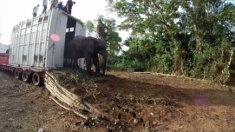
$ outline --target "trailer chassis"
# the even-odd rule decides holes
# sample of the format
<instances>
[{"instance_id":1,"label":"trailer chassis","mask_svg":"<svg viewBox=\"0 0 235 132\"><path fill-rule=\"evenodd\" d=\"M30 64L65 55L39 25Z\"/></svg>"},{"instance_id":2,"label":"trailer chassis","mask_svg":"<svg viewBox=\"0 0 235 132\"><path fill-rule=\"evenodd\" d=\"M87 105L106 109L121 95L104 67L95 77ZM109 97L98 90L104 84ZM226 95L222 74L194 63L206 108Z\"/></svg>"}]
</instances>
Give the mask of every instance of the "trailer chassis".
<instances>
[{"instance_id":1,"label":"trailer chassis","mask_svg":"<svg viewBox=\"0 0 235 132\"><path fill-rule=\"evenodd\" d=\"M44 83L45 71L43 70L33 69L29 69L21 67L19 67L7 64L0 64L0 70L6 70L12 72L15 79L19 80L23 80L24 82L31 83L31 81L34 85L39 86L43 85Z\"/></svg>"}]
</instances>

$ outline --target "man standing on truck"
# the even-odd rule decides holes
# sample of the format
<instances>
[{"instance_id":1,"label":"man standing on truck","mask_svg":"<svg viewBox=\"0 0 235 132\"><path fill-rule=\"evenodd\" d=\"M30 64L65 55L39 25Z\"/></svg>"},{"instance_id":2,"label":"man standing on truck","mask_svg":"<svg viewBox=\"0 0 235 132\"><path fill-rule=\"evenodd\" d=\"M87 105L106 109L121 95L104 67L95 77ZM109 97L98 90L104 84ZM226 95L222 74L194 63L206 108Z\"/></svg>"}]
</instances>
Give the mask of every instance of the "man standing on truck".
<instances>
[{"instance_id":1,"label":"man standing on truck","mask_svg":"<svg viewBox=\"0 0 235 132\"><path fill-rule=\"evenodd\" d=\"M73 4L74 4L76 3L71 0L68 0L67 3L67 7L66 5L67 11L67 13L71 15L71 12Z\"/></svg>"},{"instance_id":2,"label":"man standing on truck","mask_svg":"<svg viewBox=\"0 0 235 132\"><path fill-rule=\"evenodd\" d=\"M53 7L54 8L57 6L58 2L58 0L51 0L51 5L50 9L51 11Z\"/></svg>"},{"instance_id":3,"label":"man standing on truck","mask_svg":"<svg viewBox=\"0 0 235 132\"><path fill-rule=\"evenodd\" d=\"M44 8L42 14L46 11L47 7L47 0L43 0L43 6Z\"/></svg>"},{"instance_id":4,"label":"man standing on truck","mask_svg":"<svg viewBox=\"0 0 235 132\"><path fill-rule=\"evenodd\" d=\"M62 2L59 2L56 7L57 8L64 11L66 10L64 8L66 7L64 7Z\"/></svg>"},{"instance_id":5,"label":"man standing on truck","mask_svg":"<svg viewBox=\"0 0 235 132\"><path fill-rule=\"evenodd\" d=\"M37 16L37 12L38 10L39 4L33 8L33 17L36 17Z\"/></svg>"}]
</instances>

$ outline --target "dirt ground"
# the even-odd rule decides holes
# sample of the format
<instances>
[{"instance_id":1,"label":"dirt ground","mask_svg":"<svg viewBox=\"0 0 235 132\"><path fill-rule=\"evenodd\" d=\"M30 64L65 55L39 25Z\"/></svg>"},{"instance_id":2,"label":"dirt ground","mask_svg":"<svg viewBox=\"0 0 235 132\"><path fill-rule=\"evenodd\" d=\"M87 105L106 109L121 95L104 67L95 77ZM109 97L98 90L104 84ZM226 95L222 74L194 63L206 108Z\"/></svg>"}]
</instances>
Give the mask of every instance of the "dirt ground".
<instances>
[{"instance_id":1,"label":"dirt ground","mask_svg":"<svg viewBox=\"0 0 235 132\"><path fill-rule=\"evenodd\" d=\"M199 80L179 77L173 77L151 74L140 74L124 72L108 72L104 82L97 82L96 94L92 96L86 96L83 99L108 116L106 117L102 115L91 121L85 121L73 113L67 111L59 106L49 99L49 93L45 87L37 87L12 78L11 73L0 71L0 132L25 132L38 131L39 128L43 128L44 132L69 132L92 131L113 131L117 132L136 131L143 132L141 131L190 132L235 132L235 89L232 87L228 87ZM76 94L84 93L83 88L77 87Z\"/></svg>"}]
</instances>

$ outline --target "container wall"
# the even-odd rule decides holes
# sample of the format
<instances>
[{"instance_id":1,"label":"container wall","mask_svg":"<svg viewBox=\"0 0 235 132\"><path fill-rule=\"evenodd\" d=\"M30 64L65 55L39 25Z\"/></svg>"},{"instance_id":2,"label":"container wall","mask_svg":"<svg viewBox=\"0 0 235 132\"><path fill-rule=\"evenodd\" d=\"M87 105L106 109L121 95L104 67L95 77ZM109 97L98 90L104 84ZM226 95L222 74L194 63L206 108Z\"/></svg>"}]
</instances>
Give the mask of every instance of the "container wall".
<instances>
[{"instance_id":1,"label":"container wall","mask_svg":"<svg viewBox=\"0 0 235 132\"><path fill-rule=\"evenodd\" d=\"M9 63L16 64L14 65L18 64L18 46L20 38L20 34L21 30L20 31L21 25L21 23L20 23L14 27L12 33L10 45L9 55L10 53L9 58Z\"/></svg>"},{"instance_id":2,"label":"container wall","mask_svg":"<svg viewBox=\"0 0 235 132\"><path fill-rule=\"evenodd\" d=\"M56 23L59 16L58 15L55 9L53 9L51 15L49 22L50 27L49 25L48 30L48 43L47 43L48 45L46 51L46 55L45 64L47 68L54 68L54 57L52 57L56 54L54 54L55 48L55 44L57 44L53 41L51 36L54 34L57 34L55 33L56 31Z\"/></svg>"},{"instance_id":3,"label":"container wall","mask_svg":"<svg viewBox=\"0 0 235 132\"><path fill-rule=\"evenodd\" d=\"M76 34L83 35L85 36L85 26L81 26L83 22L76 22L80 20L74 18L63 12L54 8L52 11L50 10L44 14L29 20L20 23L13 28L12 36L11 41L9 53L9 64L23 67L27 68L42 69L49 69L53 68L63 67L64 57L64 52L66 37L66 29L69 25L68 18L73 20L76 25L74 31L76 31Z\"/></svg>"},{"instance_id":4,"label":"container wall","mask_svg":"<svg viewBox=\"0 0 235 132\"><path fill-rule=\"evenodd\" d=\"M55 60L54 62L56 67L63 67L64 53L65 41L65 37L66 31L67 21L68 17L65 14L59 13L59 19L56 26L56 34L59 36L60 40L56 42L55 43Z\"/></svg>"},{"instance_id":5,"label":"container wall","mask_svg":"<svg viewBox=\"0 0 235 132\"><path fill-rule=\"evenodd\" d=\"M84 36L85 36L86 33L86 29L84 24L83 26L80 22L76 22L75 36L79 35Z\"/></svg>"},{"instance_id":6,"label":"container wall","mask_svg":"<svg viewBox=\"0 0 235 132\"><path fill-rule=\"evenodd\" d=\"M47 47L48 26L48 22L50 17L50 11L49 11L44 14L24 22L21 22L13 28L13 29L10 48L9 55L10 61L9 59L9 64L23 67L32 68L45 68L44 61L44 59Z\"/></svg>"}]
</instances>

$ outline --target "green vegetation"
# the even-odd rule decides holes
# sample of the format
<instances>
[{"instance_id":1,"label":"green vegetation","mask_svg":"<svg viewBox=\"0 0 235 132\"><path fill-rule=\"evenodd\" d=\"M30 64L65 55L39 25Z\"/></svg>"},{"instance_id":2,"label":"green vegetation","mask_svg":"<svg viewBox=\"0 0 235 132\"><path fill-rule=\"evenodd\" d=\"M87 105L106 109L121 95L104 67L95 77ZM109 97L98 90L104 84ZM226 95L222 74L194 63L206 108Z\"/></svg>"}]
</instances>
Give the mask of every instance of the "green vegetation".
<instances>
[{"instance_id":1,"label":"green vegetation","mask_svg":"<svg viewBox=\"0 0 235 132\"><path fill-rule=\"evenodd\" d=\"M235 70L230 70L230 74L231 73L235 74Z\"/></svg>"},{"instance_id":2,"label":"green vegetation","mask_svg":"<svg viewBox=\"0 0 235 132\"><path fill-rule=\"evenodd\" d=\"M76 83L81 83L83 81L84 77L85 76L81 73L82 72L78 70L74 70L71 75L71 77L75 82Z\"/></svg>"},{"instance_id":3,"label":"green vegetation","mask_svg":"<svg viewBox=\"0 0 235 132\"><path fill-rule=\"evenodd\" d=\"M109 54L108 68L119 68L124 67L141 68L147 71L170 73L189 76L197 78L213 80L219 82L228 81L230 76L230 66L234 60L235 38L235 5L221 0L206 0L202 1L184 0L170 0L166 1L162 0L131 0L108 0L109 4L108 7L110 11L115 12L121 17L125 19L120 25L116 26L114 19L107 19L102 16L99 17L97 27L87 31L97 31L97 36L106 41L107 43ZM121 39L116 31L117 29L122 30L132 29L132 33L130 37L123 42L123 45L130 47L128 51L123 51L121 56L117 56L117 52L119 52Z\"/></svg>"},{"instance_id":4,"label":"green vegetation","mask_svg":"<svg viewBox=\"0 0 235 132\"><path fill-rule=\"evenodd\" d=\"M109 82L110 80L111 79L107 76L102 76L104 77L100 77L92 79L94 81L92 82L98 83Z\"/></svg>"},{"instance_id":5,"label":"green vegetation","mask_svg":"<svg viewBox=\"0 0 235 132\"><path fill-rule=\"evenodd\" d=\"M92 35L92 34L97 37L106 42L107 48L107 52L108 54L107 59L107 63L109 64L113 64L117 61L115 61L116 55L121 50L121 46L120 43L122 40L119 36L119 35L116 30L117 30L116 25L116 21L113 19L104 18L103 16L99 16L97 20L95 22L87 21L86 26L88 30L88 34ZM92 23L97 23L97 26L93 26L96 25Z\"/></svg>"}]
</instances>

